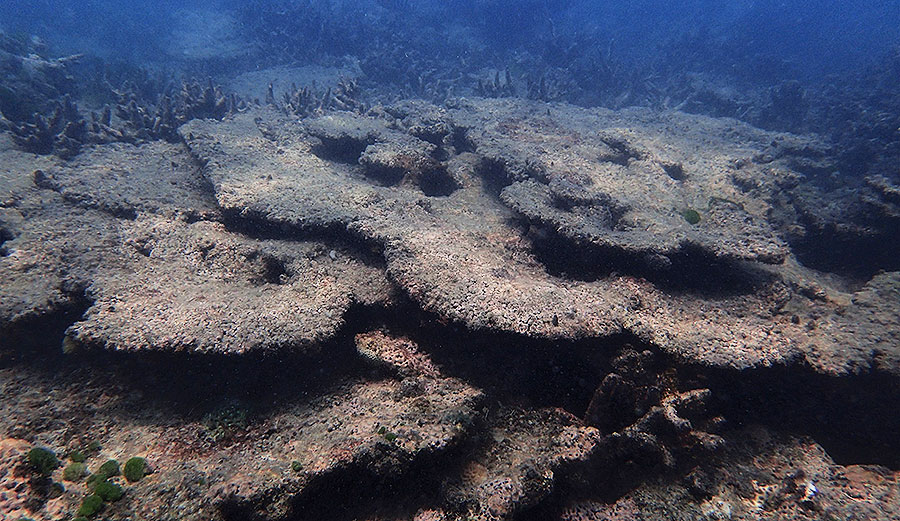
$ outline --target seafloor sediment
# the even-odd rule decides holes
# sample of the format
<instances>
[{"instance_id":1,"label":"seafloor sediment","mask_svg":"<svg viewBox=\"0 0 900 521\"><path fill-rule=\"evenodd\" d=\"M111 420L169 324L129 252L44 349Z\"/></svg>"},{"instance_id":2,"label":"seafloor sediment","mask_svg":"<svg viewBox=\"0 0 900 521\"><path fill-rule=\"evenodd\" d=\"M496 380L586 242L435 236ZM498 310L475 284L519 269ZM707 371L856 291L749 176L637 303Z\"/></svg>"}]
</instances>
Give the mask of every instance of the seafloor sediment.
<instances>
[{"instance_id":1,"label":"seafloor sediment","mask_svg":"<svg viewBox=\"0 0 900 521\"><path fill-rule=\"evenodd\" d=\"M152 473L136 482L110 476L126 493L102 506L103 519L586 519L900 519L900 455L894 437L900 422L892 407L900 396L900 273L879 271L852 277L811 269L801 238L837 228L845 235L872 231L834 220L836 205L851 204L818 189L810 178L831 168L829 147L816 137L766 132L732 120L640 109L609 111L520 99L457 99L441 107L412 99L360 113L335 110L316 117L287 116L269 106L252 106L222 119L194 119L177 129L180 140L85 145L69 160L23 152L0 135L0 243L2 352L0 419L0 508L9 518L60 519L75 513L92 486L57 469L40 475L25 457L32 447L84 452L91 472L109 458L146 457ZM898 226L897 186L874 177L858 200L872 220Z\"/></svg>"}]
</instances>

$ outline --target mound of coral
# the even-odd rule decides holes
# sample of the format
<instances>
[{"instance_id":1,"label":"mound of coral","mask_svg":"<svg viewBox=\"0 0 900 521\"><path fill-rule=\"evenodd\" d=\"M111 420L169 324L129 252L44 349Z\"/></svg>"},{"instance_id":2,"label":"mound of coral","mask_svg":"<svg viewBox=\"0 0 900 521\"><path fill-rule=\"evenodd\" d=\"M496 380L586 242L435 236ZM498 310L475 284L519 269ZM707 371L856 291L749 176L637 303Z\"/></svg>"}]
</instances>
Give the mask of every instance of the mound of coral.
<instances>
[{"instance_id":1,"label":"mound of coral","mask_svg":"<svg viewBox=\"0 0 900 521\"><path fill-rule=\"evenodd\" d=\"M812 178L836 167L828 146L817 138L763 131L732 120L642 109L612 111L513 99L456 99L440 107L416 100L336 112L330 93L311 110L280 110L272 103L225 111L178 126L177 139L83 144L67 159L30 153L13 147L16 133L1 136L0 329L3 333L2 430L5 434L3 478L17 476L7 503L37 520L76 510L92 485L63 483L62 470L40 477L15 457L33 444L67 452L95 441L101 448L86 461L89 470L108 458L145 454L154 473L136 482L122 482L124 497L103 504L104 517L224 519L662 519L671 508L683 519L766 516L782 519L861 515L896 516L897 471L852 465L862 458L898 468L897 450L858 452L834 441L838 432L861 430L850 438L882 448L898 421L878 404L896 398L900 373L900 274L871 267L865 280L812 269L796 237L816 234L837 215L834 205L865 204L881 209L875 228L897 226L896 186L877 177L855 202L821 190ZM821 446L827 445L846 458L836 464Z\"/></svg>"}]
</instances>

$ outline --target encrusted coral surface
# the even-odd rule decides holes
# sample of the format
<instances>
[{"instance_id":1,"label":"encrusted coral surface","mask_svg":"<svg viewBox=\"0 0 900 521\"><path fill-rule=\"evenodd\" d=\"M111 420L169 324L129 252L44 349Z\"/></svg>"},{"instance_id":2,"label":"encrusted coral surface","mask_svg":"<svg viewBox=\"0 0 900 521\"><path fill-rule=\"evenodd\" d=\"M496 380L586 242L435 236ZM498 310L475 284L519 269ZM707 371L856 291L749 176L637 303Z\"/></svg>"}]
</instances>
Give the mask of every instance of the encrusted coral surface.
<instances>
[{"instance_id":1,"label":"encrusted coral surface","mask_svg":"<svg viewBox=\"0 0 900 521\"><path fill-rule=\"evenodd\" d=\"M510 99L461 99L439 107L419 101L298 118L266 105L216 119L192 120L177 131L184 142L89 145L69 161L15 151L8 136L0 136L0 363L0 430L8 468L31 445L51 446L61 454L97 440L102 448L86 462L91 470L107 458L147 457L154 473L127 486L123 500L103 507L109 519L314 519L339 510L346 519L644 519L663 516L804 519L817 513L896 516L896 473L885 468L837 464L811 439L768 437L775 424L750 432L734 429L750 419L778 422L734 397L779 396L782 417L805 414L817 428L859 416L886 429L897 423L855 403L896 392L900 364L899 273L881 272L860 281L806 268L789 239L845 214L823 206L820 220L789 221L831 196L805 183L806 173L827 154L817 138L760 131L734 121L643 110L608 111ZM60 493L21 467L3 508L45 520L74 512L88 485L70 484ZM886 216L897 192L889 179L867 180ZM865 394L818 399L804 388L837 390L861 381ZM358 504L333 504L346 493L360 497Z\"/></svg>"},{"instance_id":2,"label":"encrusted coral surface","mask_svg":"<svg viewBox=\"0 0 900 521\"><path fill-rule=\"evenodd\" d=\"M405 151L411 138L390 127L404 124L346 113L317 119L302 126L246 113L226 122L195 121L181 129L193 154L203 162L221 208L257 222L303 230L327 228L382 247L390 277L426 309L476 329L493 329L546 338L602 337L627 331L676 354L705 363L743 367L783 363L800 357L823 372L851 372L890 360L897 344L869 335L852 342L811 335L803 315L812 315L820 325L851 319L866 323L868 310L857 307L850 313L833 302L809 299L807 289L814 274L748 264L748 260L779 261L788 253L776 229L764 221L778 191L801 176L789 168L789 159L816 145L791 136L768 134L739 124L677 114L656 115L641 111L599 112L560 106L491 100L460 105L450 118L476 152L451 155L458 150L446 145L445 172L466 180L445 197L426 197L415 184L391 186L370 178L372 149L392 145ZM579 205L590 213L617 205L645 225L598 228L590 233L575 232L534 204L531 191L519 193L516 185L550 183L563 164L585 176L590 192ZM536 250L538 241L515 218L532 219L531 227L552 225L550 233L563 238L556 255L587 256L599 271L596 280L578 280L551 273ZM590 214L547 207L547 211L581 227L599 222ZM575 137L594 132L616 146L636 149L620 161L593 148L612 146L599 138ZM488 123L499 115L517 119L521 131ZM703 213L699 224L689 224L680 212L696 206ZM558 121L535 127L527 118L545 118L545 110L558 113ZM666 174L664 165L675 164L689 176L679 181ZM433 146L423 142L418 155L434 159ZM498 183L508 183L498 201L489 188ZM773 140L783 150L779 161L769 148ZM699 268L709 266L712 274L695 279ZM406 174L413 177L421 162L411 162ZM535 165L533 155L550 166ZM585 242L599 249L582 251ZM782 311L789 301L795 312ZM660 192L647 192L661 182ZM607 167L624 171L604 173Z\"/></svg>"},{"instance_id":3,"label":"encrusted coral surface","mask_svg":"<svg viewBox=\"0 0 900 521\"><path fill-rule=\"evenodd\" d=\"M843 466L835 464L819 445L807 439L778 439L759 427L744 431L745 439L732 444L727 456L700 466L683 476L680 482L657 482L644 485L618 500L608 503L586 501L573 503L563 508L560 519L567 521L585 521L668 520L735 519L740 520L773 519L811 520L826 519L900 519L898 475L881 468L862 465Z\"/></svg>"},{"instance_id":4,"label":"encrusted coral surface","mask_svg":"<svg viewBox=\"0 0 900 521\"><path fill-rule=\"evenodd\" d=\"M21 440L7 438L0 441L0 511L11 518L15 516L25 516L28 512L28 483L27 474L23 472L24 463L28 452L32 447L29 443Z\"/></svg>"}]
</instances>

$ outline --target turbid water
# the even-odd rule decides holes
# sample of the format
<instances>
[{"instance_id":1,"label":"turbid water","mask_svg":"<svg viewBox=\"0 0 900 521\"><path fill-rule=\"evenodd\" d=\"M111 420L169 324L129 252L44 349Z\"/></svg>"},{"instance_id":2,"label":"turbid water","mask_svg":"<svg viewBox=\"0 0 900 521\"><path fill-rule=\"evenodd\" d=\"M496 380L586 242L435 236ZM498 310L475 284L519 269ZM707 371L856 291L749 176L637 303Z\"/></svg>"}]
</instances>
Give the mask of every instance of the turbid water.
<instances>
[{"instance_id":1,"label":"turbid water","mask_svg":"<svg viewBox=\"0 0 900 521\"><path fill-rule=\"evenodd\" d=\"M900 519L900 454L895 443L900 392L900 7L891 2L734 3L645 1L617 7L577 1L324 2L78 3L59 0L0 5L0 491L0 518L42 520L517 520Z\"/></svg>"}]
</instances>

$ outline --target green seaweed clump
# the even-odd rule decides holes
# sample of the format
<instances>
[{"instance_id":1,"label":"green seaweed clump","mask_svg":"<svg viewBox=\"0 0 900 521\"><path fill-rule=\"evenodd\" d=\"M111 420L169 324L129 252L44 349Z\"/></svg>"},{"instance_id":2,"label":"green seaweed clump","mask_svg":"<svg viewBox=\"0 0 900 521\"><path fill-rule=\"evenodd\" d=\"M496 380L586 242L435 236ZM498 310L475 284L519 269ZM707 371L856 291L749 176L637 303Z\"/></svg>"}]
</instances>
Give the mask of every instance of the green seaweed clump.
<instances>
[{"instance_id":1,"label":"green seaweed clump","mask_svg":"<svg viewBox=\"0 0 900 521\"><path fill-rule=\"evenodd\" d=\"M27 460L30 466L42 476L49 476L60 464L56 456L51 450L44 448L32 448L27 455Z\"/></svg>"},{"instance_id":2,"label":"green seaweed clump","mask_svg":"<svg viewBox=\"0 0 900 521\"><path fill-rule=\"evenodd\" d=\"M95 475L100 477L101 480L107 479L111 477L119 475L120 471L119 464L117 460L111 459L101 465L95 474Z\"/></svg>"},{"instance_id":3,"label":"green seaweed clump","mask_svg":"<svg viewBox=\"0 0 900 521\"><path fill-rule=\"evenodd\" d=\"M202 421L206 431L207 438L214 443L218 443L230 440L234 438L246 430L249 424L249 412L247 408L239 404L230 404L219 408L212 412L205 415Z\"/></svg>"},{"instance_id":4,"label":"green seaweed clump","mask_svg":"<svg viewBox=\"0 0 900 521\"><path fill-rule=\"evenodd\" d=\"M81 480L84 476L86 474L87 468L85 464L80 462L73 462L66 466L63 471L62 478L65 481L76 482Z\"/></svg>"},{"instance_id":5,"label":"green seaweed clump","mask_svg":"<svg viewBox=\"0 0 900 521\"><path fill-rule=\"evenodd\" d=\"M688 208L683 211L682 214L683 218L691 225L695 225L699 223L701 219L701 217L698 211L694 209Z\"/></svg>"},{"instance_id":6,"label":"green seaweed clump","mask_svg":"<svg viewBox=\"0 0 900 521\"><path fill-rule=\"evenodd\" d=\"M294 460L296 461L292 461L291 465L291 469L295 472L298 473L302 472L303 468L303 466L301 462Z\"/></svg>"},{"instance_id":7,"label":"green seaweed clump","mask_svg":"<svg viewBox=\"0 0 900 521\"><path fill-rule=\"evenodd\" d=\"M103 499L99 496L95 494L92 494L85 497L77 511L77 516L85 517L87 518L92 517L98 513L103 507Z\"/></svg>"},{"instance_id":8,"label":"green seaweed clump","mask_svg":"<svg viewBox=\"0 0 900 521\"><path fill-rule=\"evenodd\" d=\"M147 463L144 457L133 457L127 460L123 468L123 476L130 482L136 482L141 480L147 473Z\"/></svg>"},{"instance_id":9,"label":"green seaweed clump","mask_svg":"<svg viewBox=\"0 0 900 521\"><path fill-rule=\"evenodd\" d=\"M377 433L383 437L387 442L392 443L398 438L397 434L387 430L387 427L382 426L378 429Z\"/></svg>"},{"instance_id":10,"label":"green seaweed clump","mask_svg":"<svg viewBox=\"0 0 900 521\"><path fill-rule=\"evenodd\" d=\"M68 454L68 458L73 462L78 463L84 463L87 458L83 452L79 450L74 450Z\"/></svg>"},{"instance_id":11,"label":"green seaweed clump","mask_svg":"<svg viewBox=\"0 0 900 521\"><path fill-rule=\"evenodd\" d=\"M110 459L101 465L96 472L88 477L87 484L90 486L94 486L98 483L106 480L111 477L119 475L120 473L119 463L115 459Z\"/></svg>"},{"instance_id":12,"label":"green seaweed clump","mask_svg":"<svg viewBox=\"0 0 900 521\"><path fill-rule=\"evenodd\" d=\"M97 483L94 487L94 493L105 501L110 502L114 502L119 500L124 496L124 491L122 487L107 480L104 480Z\"/></svg>"}]
</instances>

